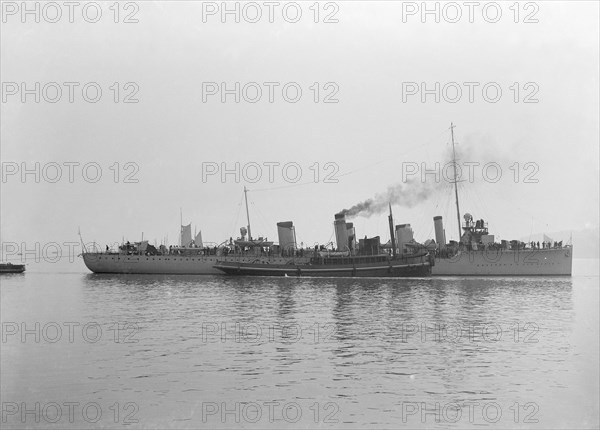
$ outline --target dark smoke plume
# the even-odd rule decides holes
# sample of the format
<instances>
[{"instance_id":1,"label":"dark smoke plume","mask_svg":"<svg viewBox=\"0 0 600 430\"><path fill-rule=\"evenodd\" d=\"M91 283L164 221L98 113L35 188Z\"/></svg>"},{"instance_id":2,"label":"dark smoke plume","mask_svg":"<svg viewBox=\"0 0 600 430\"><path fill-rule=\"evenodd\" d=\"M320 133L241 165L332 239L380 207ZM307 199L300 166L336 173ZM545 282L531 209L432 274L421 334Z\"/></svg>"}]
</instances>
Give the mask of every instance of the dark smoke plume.
<instances>
[{"instance_id":1,"label":"dark smoke plume","mask_svg":"<svg viewBox=\"0 0 600 430\"><path fill-rule=\"evenodd\" d=\"M390 186L384 193L376 194L375 197L368 199L340 212L347 218L352 218L358 216L370 217L375 214L379 214L388 210L388 203L404 206L409 208L427 199L431 194L433 190L430 184L414 181L407 181L407 183Z\"/></svg>"}]
</instances>

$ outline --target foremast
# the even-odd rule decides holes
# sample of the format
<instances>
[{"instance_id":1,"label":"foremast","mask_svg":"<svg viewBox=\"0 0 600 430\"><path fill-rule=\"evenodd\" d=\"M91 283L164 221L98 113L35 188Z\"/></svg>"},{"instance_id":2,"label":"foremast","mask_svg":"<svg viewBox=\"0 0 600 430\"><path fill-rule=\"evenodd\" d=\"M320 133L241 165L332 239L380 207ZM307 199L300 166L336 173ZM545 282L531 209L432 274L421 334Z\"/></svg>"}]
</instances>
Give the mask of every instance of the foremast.
<instances>
[{"instance_id":1,"label":"foremast","mask_svg":"<svg viewBox=\"0 0 600 430\"><path fill-rule=\"evenodd\" d=\"M249 214L248 204L247 197L247 189L244 185L245 208L246 207L247 220L248 226L247 224L248 234L248 240L251 241L252 239L250 223Z\"/></svg>"},{"instance_id":2,"label":"foremast","mask_svg":"<svg viewBox=\"0 0 600 430\"><path fill-rule=\"evenodd\" d=\"M452 122L450 127L451 131L452 150L453 156L454 181L455 198L456 204L457 218L459 241L459 243L462 235L461 232L461 223L460 216L459 201L457 183L458 183L457 172L454 135L454 126Z\"/></svg>"}]
</instances>

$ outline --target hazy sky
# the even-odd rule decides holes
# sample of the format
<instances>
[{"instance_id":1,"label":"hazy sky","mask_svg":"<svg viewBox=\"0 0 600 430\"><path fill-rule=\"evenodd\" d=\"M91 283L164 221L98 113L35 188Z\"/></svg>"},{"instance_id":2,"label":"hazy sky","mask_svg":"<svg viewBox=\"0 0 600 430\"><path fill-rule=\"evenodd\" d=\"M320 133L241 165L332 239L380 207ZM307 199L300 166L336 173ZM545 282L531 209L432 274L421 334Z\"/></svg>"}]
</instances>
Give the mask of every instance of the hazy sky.
<instances>
[{"instance_id":1,"label":"hazy sky","mask_svg":"<svg viewBox=\"0 0 600 430\"><path fill-rule=\"evenodd\" d=\"M271 24L265 3L240 4L240 24L233 15L207 14L221 7L221 2L129 2L116 15L111 3L97 2L103 16L94 24L95 6L75 9L70 23L68 8L58 1L63 16L55 23L56 9L40 7L40 23L31 15L21 15L21 2L3 2L1 38L2 128L1 240L32 243L76 241L79 226L85 239L102 244L143 237L177 243L181 208L184 222L202 229L204 241L220 242L237 234L246 221L242 201L244 184L248 187L253 235L276 239L276 222L293 220L299 242L310 244L333 240L333 214L403 182L403 170L429 168L449 162L450 123L454 121L459 163L472 163L474 177L459 184L461 212L488 220L491 232L507 240L534 233L599 228L599 37L598 2L537 2L511 9L512 2L498 2L502 14L496 23L494 6L475 9L470 23L468 7L458 1L463 17L453 24L457 9L439 2L440 18L420 14L421 2L321 2L317 18L313 2L298 2L303 15L293 24L297 7L283 2L275 8ZM429 174L433 192L412 208L394 204L395 223L410 223L420 241L434 236L432 216L444 215L447 238L456 238L456 215L451 184ZM380 235L387 241L387 214L354 218L358 237ZM205 174L216 167L234 170L239 162L241 177ZM81 92L85 84L91 101L98 87L103 91L96 104L85 100ZM33 173L21 178L22 167L35 171L39 162L39 184ZM222 82L232 91L222 103L220 89ZM239 103L235 103L235 82L240 82ZM431 91L422 101L421 84ZM251 23L259 9L263 13L259 22ZM52 184L59 165L63 176ZM21 89L32 90L23 103ZM297 88L303 90L299 100L293 103ZM97 166L103 175L93 184ZM251 183L256 174L259 165L263 176ZM338 183L325 182L329 172ZM74 170L73 183L69 182L69 167ZM69 84L73 90L73 103L69 101ZM503 174L494 182L499 165ZM126 95L138 103L124 103ZM87 181L81 170L87 164Z\"/></svg>"}]
</instances>

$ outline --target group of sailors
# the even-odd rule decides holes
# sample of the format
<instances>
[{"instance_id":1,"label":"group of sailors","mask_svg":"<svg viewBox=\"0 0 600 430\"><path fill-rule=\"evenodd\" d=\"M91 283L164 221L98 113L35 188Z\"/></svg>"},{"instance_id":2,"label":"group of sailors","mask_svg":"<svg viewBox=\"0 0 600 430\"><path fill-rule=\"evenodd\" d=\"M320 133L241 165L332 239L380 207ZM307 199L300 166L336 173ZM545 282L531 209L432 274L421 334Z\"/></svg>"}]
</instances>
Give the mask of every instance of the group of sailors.
<instances>
[{"instance_id":1,"label":"group of sailors","mask_svg":"<svg viewBox=\"0 0 600 430\"><path fill-rule=\"evenodd\" d=\"M550 241L546 242L545 241L541 242L541 248L539 240L538 242L533 241L529 243L529 244L532 249L546 249L561 248L563 247L563 243L562 241L558 242L557 241L551 242Z\"/></svg>"},{"instance_id":2,"label":"group of sailors","mask_svg":"<svg viewBox=\"0 0 600 430\"><path fill-rule=\"evenodd\" d=\"M563 241L547 241L537 242L533 241L526 243L514 240L507 243L496 243L496 242L484 244L478 243L476 249L473 243L466 243L462 244L463 248L468 251L481 250L498 250L509 249L515 251L515 250L534 249L559 249L563 247ZM443 248L437 248L434 253L435 253L436 257L448 258L456 254L460 247L456 245L450 244Z\"/></svg>"},{"instance_id":3,"label":"group of sailors","mask_svg":"<svg viewBox=\"0 0 600 430\"><path fill-rule=\"evenodd\" d=\"M158 249L152 245L147 244L144 250L139 249L136 245L128 241L123 245L119 246L119 252L128 255L143 255L147 256L162 255L199 255L203 256L212 255L217 255L218 250L217 246L211 247L203 247L201 248L195 245L191 247L169 246L168 248L164 245L160 245ZM106 253L112 253L108 245L106 245Z\"/></svg>"},{"instance_id":4,"label":"group of sailors","mask_svg":"<svg viewBox=\"0 0 600 430\"><path fill-rule=\"evenodd\" d=\"M137 255L142 254L147 256L154 255L199 255L206 256L219 254L219 249L217 246L211 247L199 247L194 244L191 248L185 247L171 246L167 249L165 245L160 245L159 250L149 244L144 251L140 252L135 245L129 242L119 247L120 251L129 255ZM563 241L536 241L527 242L530 249L559 249L563 247ZM222 248L221 255L236 254L244 255L252 251L247 247L243 248L233 244ZM286 257L304 257L304 249L289 249L287 250L281 250L281 256ZM445 249L436 249L434 254L438 257L448 257L456 253L457 249L451 246ZM484 246L480 245L483 248L494 250L504 249L506 245L498 243L489 243ZM511 241L510 246L511 250L527 248L524 242ZM260 255L264 255L271 256L273 253L270 247L260 247ZM471 243L466 243L465 248L469 251L474 250ZM106 253L111 253L108 244L106 247ZM319 247L315 246L315 254ZM325 250L324 245L319 248Z\"/></svg>"},{"instance_id":5,"label":"group of sailors","mask_svg":"<svg viewBox=\"0 0 600 430\"><path fill-rule=\"evenodd\" d=\"M170 245L166 254L167 255L200 255L204 256L209 255L216 255L218 250L217 246L212 247L198 247L197 245L193 245L190 247L184 247L174 246ZM167 248L163 245L161 245L161 251L163 247L165 252Z\"/></svg>"}]
</instances>

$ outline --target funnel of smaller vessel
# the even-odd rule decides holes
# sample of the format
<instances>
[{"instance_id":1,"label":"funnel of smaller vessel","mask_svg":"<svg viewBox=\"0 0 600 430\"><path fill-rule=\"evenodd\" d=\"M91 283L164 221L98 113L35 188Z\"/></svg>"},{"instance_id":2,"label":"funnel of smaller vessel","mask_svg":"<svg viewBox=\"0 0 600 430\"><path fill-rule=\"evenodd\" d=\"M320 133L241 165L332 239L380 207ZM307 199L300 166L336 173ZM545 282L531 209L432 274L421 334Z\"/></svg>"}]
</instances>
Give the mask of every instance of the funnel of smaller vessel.
<instances>
[{"instance_id":1,"label":"funnel of smaller vessel","mask_svg":"<svg viewBox=\"0 0 600 430\"><path fill-rule=\"evenodd\" d=\"M343 213L335 214L334 228L335 230L337 251L349 251L349 245L348 230L345 219L345 215Z\"/></svg>"},{"instance_id":2,"label":"funnel of smaller vessel","mask_svg":"<svg viewBox=\"0 0 600 430\"><path fill-rule=\"evenodd\" d=\"M296 244L295 231L292 221L287 221L285 222L278 222L277 225L279 244L281 250L285 253L293 252L296 248Z\"/></svg>"},{"instance_id":3,"label":"funnel of smaller vessel","mask_svg":"<svg viewBox=\"0 0 600 430\"><path fill-rule=\"evenodd\" d=\"M432 219L434 220L435 235L435 239L437 243L440 250L445 248L446 243L445 232L443 228L443 223L442 216L436 216Z\"/></svg>"},{"instance_id":4,"label":"funnel of smaller vessel","mask_svg":"<svg viewBox=\"0 0 600 430\"><path fill-rule=\"evenodd\" d=\"M413 231L410 224L402 224L396 226L396 235L398 250L398 255L401 256L405 255L407 253L407 249L406 244L407 244L413 241Z\"/></svg>"},{"instance_id":5,"label":"funnel of smaller vessel","mask_svg":"<svg viewBox=\"0 0 600 430\"><path fill-rule=\"evenodd\" d=\"M355 228L352 223L346 223L346 227L348 238L348 245L352 253L356 252L357 243L356 239Z\"/></svg>"}]
</instances>

